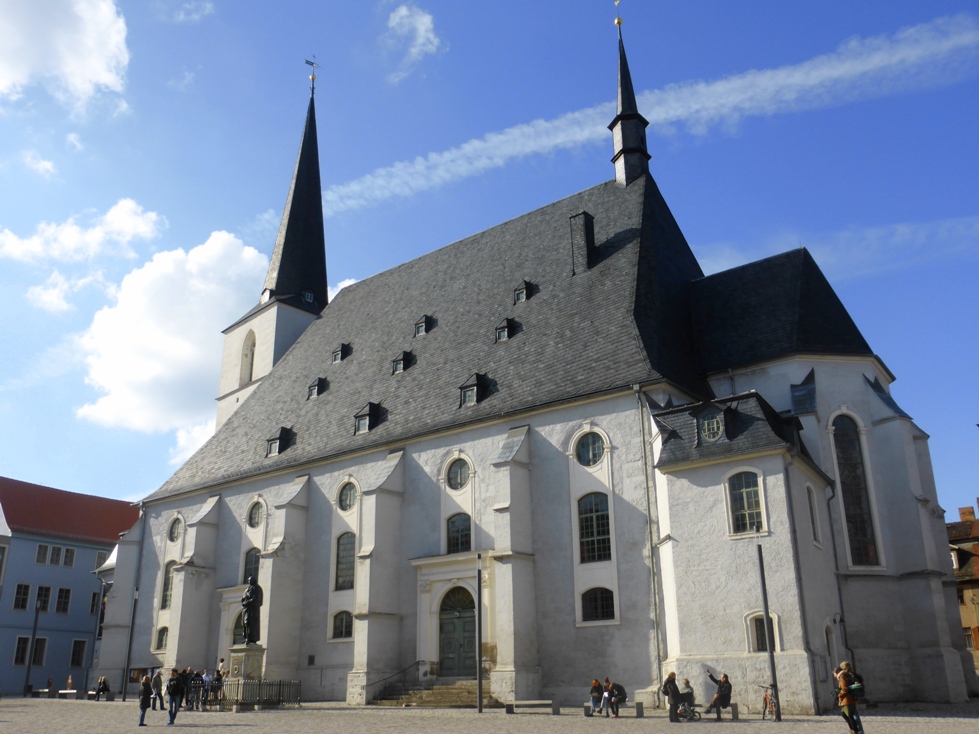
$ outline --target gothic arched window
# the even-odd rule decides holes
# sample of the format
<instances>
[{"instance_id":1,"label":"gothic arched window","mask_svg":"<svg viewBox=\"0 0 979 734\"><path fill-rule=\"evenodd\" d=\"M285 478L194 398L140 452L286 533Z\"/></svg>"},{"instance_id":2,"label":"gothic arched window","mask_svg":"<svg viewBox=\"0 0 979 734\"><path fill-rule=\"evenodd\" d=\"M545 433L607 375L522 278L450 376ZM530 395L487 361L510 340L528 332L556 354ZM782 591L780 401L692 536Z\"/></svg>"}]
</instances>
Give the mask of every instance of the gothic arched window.
<instances>
[{"instance_id":1,"label":"gothic arched window","mask_svg":"<svg viewBox=\"0 0 979 734\"><path fill-rule=\"evenodd\" d=\"M880 566L864 459L858 426L852 418L840 414L833 421L833 436L838 466L838 475L847 529L851 562L854 566Z\"/></svg>"},{"instance_id":2,"label":"gothic arched window","mask_svg":"<svg viewBox=\"0 0 979 734\"><path fill-rule=\"evenodd\" d=\"M354 585L355 555L355 543L356 539L354 534L348 532L338 536L336 544L336 573L335 590L342 590L353 589Z\"/></svg>"},{"instance_id":3,"label":"gothic arched window","mask_svg":"<svg viewBox=\"0 0 979 734\"><path fill-rule=\"evenodd\" d=\"M578 516L580 551L580 559L582 563L611 560L611 548L609 515L607 494L596 492L585 495L578 502Z\"/></svg>"},{"instance_id":4,"label":"gothic arched window","mask_svg":"<svg viewBox=\"0 0 979 734\"><path fill-rule=\"evenodd\" d=\"M256 347L256 337L254 332L249 330L245 338L242 348L240 371L239 387L243 386L252 381L253 377L254 360Z\"/></svg>"},{"instance_id":5,"label":"gothic arched window","mask_svg":"<svg viewBox=\"0 0 979 734\"><path fill-rule=\"evenodd\" d=\"M253 548L246 552L244 560L244 567L242 583L247 584L250 577L258 578L260 559L260 552L258 548Z\"/></svg>"},{"instance_id":6,"label":"gothic arched window","mask_svg":"<svg viewBox=\"0 0 979 734\"><path fill-rule=\"evenodd\" d=\"M171 604L172 598L173 577L176 564L175 560L167 563L164 570L164 574L160 609L169 609Z\"/></svg>"}]
</instances>

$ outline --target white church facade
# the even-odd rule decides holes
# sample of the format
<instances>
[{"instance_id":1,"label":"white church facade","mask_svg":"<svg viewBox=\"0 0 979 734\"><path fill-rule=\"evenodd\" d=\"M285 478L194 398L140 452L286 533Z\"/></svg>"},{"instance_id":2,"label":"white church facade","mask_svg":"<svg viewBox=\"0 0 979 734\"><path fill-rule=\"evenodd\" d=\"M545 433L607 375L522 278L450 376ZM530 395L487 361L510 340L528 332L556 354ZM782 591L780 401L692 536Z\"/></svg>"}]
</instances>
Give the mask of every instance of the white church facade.
<instances>
[{"instance_id":1,"label":"white church facade","mask_svg":"<svg viewBox=\"0 0 979 734\"><path fill-rule=\"evenodd\" d=\"M735 701L757 704L757 685L769 682L767 646L773 645L784 712L811 713L833 708L833 667L842 659L854 660L874 700L962 701L979 690L961 634L942 510L937 501L926 436L888 391L894 377L864 339L809 253L802 249L705 277L649 172L645 133L620 36L618 112L611 125L616 178L353 285L327 304L324 238L313 99L265 287L255 308L226 330L216 435L141 505L141 521L124 536L104 572L112 581L97 671L119 687L128 668L214 667L240 639L240 600L249 575L264 589L260 638L264 679L301 680L304 700L370 701L385 678L407 668L424 680L473 677L482 663L492 695L502 701L548 696L578 706L592 678L609 676L649 706L669 670L690 679L705 700L704 665L732 677ZM757 547L764 552L772 638L765 634Z\"/></svg>"}]
</instances>

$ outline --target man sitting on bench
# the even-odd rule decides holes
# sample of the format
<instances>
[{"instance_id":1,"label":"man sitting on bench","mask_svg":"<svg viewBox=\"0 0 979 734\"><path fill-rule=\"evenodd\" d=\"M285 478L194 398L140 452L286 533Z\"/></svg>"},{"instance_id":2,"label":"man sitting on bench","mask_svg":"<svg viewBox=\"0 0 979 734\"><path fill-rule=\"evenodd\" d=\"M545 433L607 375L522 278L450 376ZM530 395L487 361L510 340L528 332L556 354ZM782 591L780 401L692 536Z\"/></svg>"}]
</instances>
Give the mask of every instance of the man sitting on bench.
<instances>
[{"instance_id":1,"label":"man sitting on bench","mask_svg":"<svg viewBox=\"0 0 979 734\"><path fill-rule=\"evenodd\" d=\"M612 718L619 718L619 706L627 701L627 694L625 689L620 683L612 682L609 690L610 694L609 699L609 703L612 714Z\"/></svg>"},{"instance_id":2,"label":"man sitting on bench","mask_svg":"<svg viewBox=\"0 0 979 734\"><path fill-rule=\"evenodd\" d=\"M721 721L721 709L726 708L730 706L731 698L733 687L728 678L727 674L722 673L720 679L715 678L708 666L706 671L711 681L717 685L717 691L704 713L707 714L714 710L716 714L716 720Z\"/></svg>"}]
</instances>

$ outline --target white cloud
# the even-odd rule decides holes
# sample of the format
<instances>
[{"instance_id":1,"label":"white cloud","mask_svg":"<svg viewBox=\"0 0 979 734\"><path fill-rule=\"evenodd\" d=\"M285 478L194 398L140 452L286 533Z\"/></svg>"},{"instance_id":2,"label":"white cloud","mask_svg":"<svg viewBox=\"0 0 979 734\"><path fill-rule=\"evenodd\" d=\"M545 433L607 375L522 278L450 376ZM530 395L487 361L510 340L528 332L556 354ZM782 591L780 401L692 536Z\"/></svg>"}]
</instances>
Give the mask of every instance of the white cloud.
<instances>
[{"instance_id":1,"label":"white cloud","mask_svg":"<svg viewBox=\"0 0 979 734\"><path fill-rule=\"evenodd\" d=\"M180 92L184 92L192 85L195 78L195 73L185 70L180 78L171 80L167 82L167 86L170 88Z\"/></svg>"},{"instance_id":2,"label":"white cloud","mask_svg":"<svg viewBox=\"0 0 979 734\"><path fill-rule=\"evenodd\" d=\"M216 421L212 418L197 424L176 430L176 444L169 450L169 463L173 466L181 465L214 434Z\"/></svg>"},{"instance_id":3,"label":"white cloud","mask_svg":"<svg viewBox=\"0 0 979 734\"><path fill-rule=\"evenodd\" d=\"M144 432L181 431L173 456L177 456L203 434L202 424L214 418L215 377L222 353L222 330L257 302L256 282L260 282L269 264L265 257L227 232L214 232L205 243L186 252L182 249L157 253L149 262L129 273L121 282L114 304L96 313L88 330L76 340L86 364L86 381L102 396L78 409L78 417L103 426L125 428Z\"/></svg>"},{"instance_id":4,"label":"white cloud","mask_svg":"<svg viewBox=\"0 0 979 734\"><path fill-rule=\"evenodd\" d=\"M80 136L76 133L73 132L66 135L66 144L71 146L76 152L84 151L84 146L81 141Z\"/></svg>"},{"instance_id":5,"label":"white cloud","mask_svg":"<svg viewBox=\"0 0 979 734\"><path fill-rule=\"evenodd\" d=\"M840 105L858 99L883 96L951 83L976 72L975 58L979 52L979 24L970 15L958 15L901 30L893 35L845 41L835 52L794 65L760 71L754 70L711 82L693 81L638 95L639 107L653 126L665 132L677 124L693 134L706 135L715 125L730 126L749 116L765 116ZM330 187L324 194L325 215L371 206L394 197L406 197L506 165L510 160L608 141L607 123L615 114L611 103L568 113L553 120L537 120L483 136L446 151L432 153L380 169L345 184Z\"/></svg>"},{"instance_id":6,"label":"white cloud","mask_svg":"<svg viewBox=\"0 0 979 734\"><path fill-rule=\"evenodd\" d=\"M441 42L434 30L434 19L432 15L411 4L402 4L391 13L387 22L388 30L383 39L386 44L399 49L407 47L398 71L389 75L388 80L392 83L397 83L412 73L425 56L436 54L439 49Z\"/></svg>"},{"instance_id":7,"label":"white cloud","mask_svg":"<svg viewBox=\"0 0 979 734\"><path fill-rule=\"evenodd\" d=\"M183 3L179 9L174 12L173 19L179 23L195 23L200 21L205 17L214 13L215 9L214 3L210 0L193 0Z\"/></svg>"},{"instance_id":8,"label":"white cloud","mask_svg":"<svg viewBox=\"0 0 979 734\"><path fill-rule=\"evenodd\" d=\"M33 150L27 150L22 152L21 157L25 165L36 173L46 178L50 178L55 173L55 166L53 162L42 158L39 153Z\"/></svg>"},{"instance_id":9,"label":"white cloud","mask_svg":"<svg viewBox=\"0 0 979 734\"><path fill-rule=\"evenodd\" d=\"M340 283L335 286L328 286L328 298L331 302L342 289L357 282L357 278L350 278L341 281Z\"/></svg>"},{"instance_id":10,"label":"white cloud","mask_svg":"<svg viewBox=\"0 0 979 734\"><path fill-rule=\"evenodd\" d=\"M133 254L128 244L134 240L147 240L156 237L166 225L165 219L157 213L144 211L134 200L126 198L119 201L104 215L96 217L90 226L80 226L73 216L61 224L42 222L33 235L22 238L7 229L0 230L0 256L24 262L35 262L44 260L69 261L88 260L107 252L129 256Z\"/></svg>"},{"instance_id":11,"label":"white cloud","mask_svg":"<svg viewBox=\"0 0 979 734\"><path fill-rule=\"evenodd\" d=\"M80 109L99 91L122 92L129 55L126 40L126 22L113 0L46 0L42 2L18 2L14 0L4 0L0 21L0 98L18 99L29 85L44 83L57 98Z\"/></svg>"},{"instance_id":12,"label":"white cloud","mask_svg":"<svg viewBox=\"0 0 979 734\"><path fill-rule=\"evenodd\" d=\"M82 278L74 278L70 281L55 269L45 283L28 289L26 293L27 300L31 305L51 313L60 313L73 310L74 307L67 298L90 284L99 288L109 295L114 295L114 287L105 281L100 271Z\"/></svg>"},{"instance_id":13,"label":"white cloud","mask_svg":"<svg viewBox=\"0 0 979 734\"><path fill-rule=\"evenodd\" d=\"M813 255L826 275L835 282L913 267L934 259L952 257L965 253L972 257L979 255L979 217L963 217L929 222L909 222L868 227L853 226L841 231L825 233L799 232L782 232L768 238L759 245L739 245L732 243L718 243L694 247L705 273L711 274L804 245Z\"/></svg>"}]
</instances>

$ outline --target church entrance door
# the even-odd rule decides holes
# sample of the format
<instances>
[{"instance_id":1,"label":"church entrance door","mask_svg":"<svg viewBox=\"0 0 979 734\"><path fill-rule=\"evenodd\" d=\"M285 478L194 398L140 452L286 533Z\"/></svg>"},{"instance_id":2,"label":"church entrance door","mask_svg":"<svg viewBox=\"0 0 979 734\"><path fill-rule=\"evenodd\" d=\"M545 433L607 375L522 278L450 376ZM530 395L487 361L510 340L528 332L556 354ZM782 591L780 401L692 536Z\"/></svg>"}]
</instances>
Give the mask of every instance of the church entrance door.
<instances>
[{"instance_id":1,"label":"church entrance door","mask_svg":"<svg viewBox=\"0 0 979 734\"><path fill-rule=\"evenodd\" d=\"M476 675L476 630L475 605L472 595L464 588L454 587L445 596L440 607L439 622L440 677L467 677Z\"/></svg>"}]
</instances>

